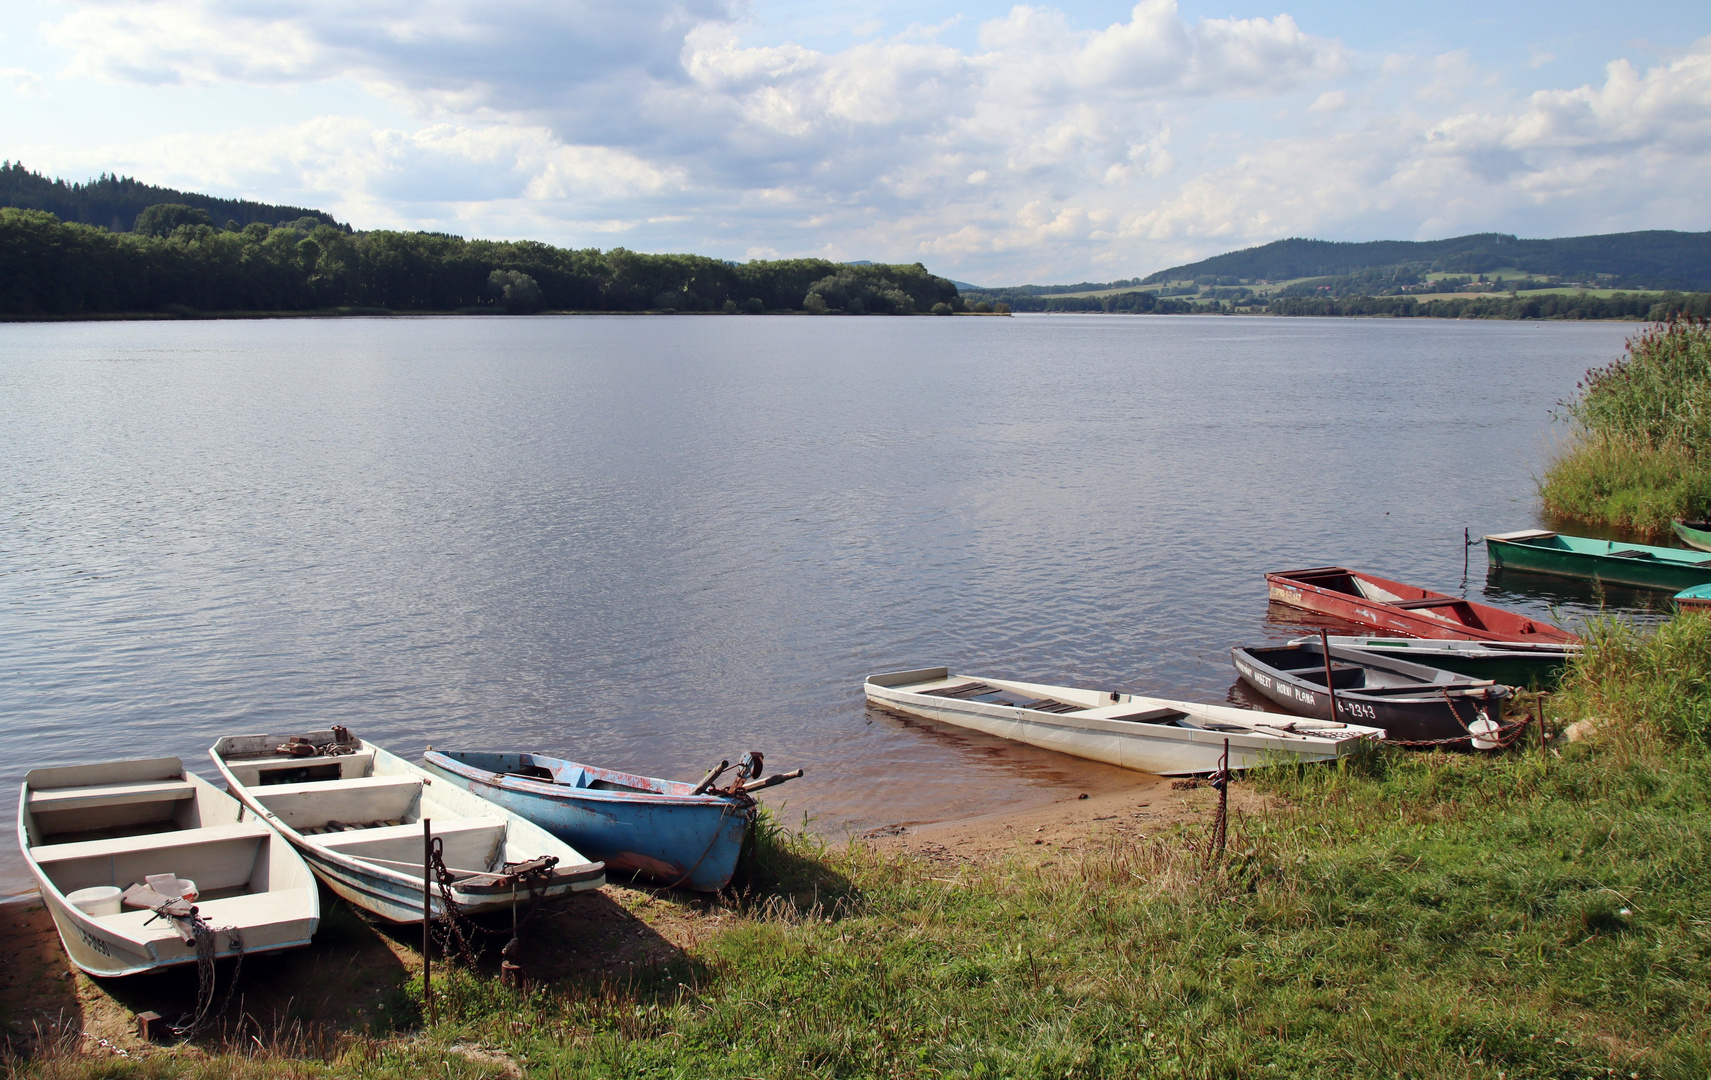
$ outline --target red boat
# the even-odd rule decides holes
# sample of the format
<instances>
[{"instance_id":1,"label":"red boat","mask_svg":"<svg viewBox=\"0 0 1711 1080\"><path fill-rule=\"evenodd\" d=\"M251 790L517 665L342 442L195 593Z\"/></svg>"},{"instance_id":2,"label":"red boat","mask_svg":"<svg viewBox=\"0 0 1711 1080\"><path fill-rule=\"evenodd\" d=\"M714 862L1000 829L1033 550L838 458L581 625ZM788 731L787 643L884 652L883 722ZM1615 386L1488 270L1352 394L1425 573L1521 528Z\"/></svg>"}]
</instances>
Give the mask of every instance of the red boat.
<instances>
[{"instance_id":1,"label":"red boat","mask_svg":"<svg viewBox=\"0 0 1711 1080\"><path fill-rule=\"evenodd\" d=\"M1325 567L1266 574L1272 601L1408 637L1523 642L1577 643L1577 635L1517 613L1339 567Z\"/></svg>"}]
</instances>

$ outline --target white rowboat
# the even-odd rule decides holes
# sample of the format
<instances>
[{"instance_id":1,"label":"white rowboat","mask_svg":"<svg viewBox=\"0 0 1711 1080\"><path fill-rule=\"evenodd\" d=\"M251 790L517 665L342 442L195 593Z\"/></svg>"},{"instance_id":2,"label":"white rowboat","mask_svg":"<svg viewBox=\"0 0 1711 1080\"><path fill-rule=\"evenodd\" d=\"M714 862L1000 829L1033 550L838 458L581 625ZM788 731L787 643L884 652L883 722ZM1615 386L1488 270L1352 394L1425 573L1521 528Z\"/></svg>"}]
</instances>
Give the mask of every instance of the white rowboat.
<instances>
[{"instance_id":1,"label":"white rowboat","mask_svg":"<svg viewBox=\"0 0 1711 1080\"><path fill-rule=\"evenodd\" d=\"M210 752L233 794L256 815L280 831L335 893L357 906L396 923L419 923L423 916L424 817L443 847L442 862L452 878L451 901L465 915L508 909L520 903L598 888L605 883L604 867L518 815L444 781L381 748L336 729L291 735L222 736ZM287 756L276 749L295 740L315 749L309 756ZM438 883L429 892L432 917L446 914ZM548 870L523 875L517 869L543 859L557 860Z\"/></svg>"},{"instance_id":2,"label":"white rowboat","mask_svg":"<svg viewBox=\"0 0 1711 1080\"><path fill-rule=\"evenodd\" d=\"M1230 769L1243 769L1271 762L1333 760L1385 737L1381 729L1234 708L1083 689L954 674L941 667L868 676L863 686L868 700L881 707L1092 760L1164 776L1216 772L1228 739Z\"/></svg>"},{"instance_id":3,"label":"white rowboat","mask_svg":"<svg viewBox=\"0 0 1711 1080\"><path fill-rule=\"evenodd\" d=\"M177 757L34 769L26 775L19 800L18 839L26 861L71 961L93 976L120 976L198 961L191 919L160 916L151 908L121 905L116 891L145 883L148 876L169 874L195 883L195 911L214 935L216 956L249 955L308 945L320 919L319 898L313 875L287 841L266 824L245 816L239 802L185 769ZM111 913L92 915L67 897L97 888L109 892Z\"/></svg>"}]
</instances>

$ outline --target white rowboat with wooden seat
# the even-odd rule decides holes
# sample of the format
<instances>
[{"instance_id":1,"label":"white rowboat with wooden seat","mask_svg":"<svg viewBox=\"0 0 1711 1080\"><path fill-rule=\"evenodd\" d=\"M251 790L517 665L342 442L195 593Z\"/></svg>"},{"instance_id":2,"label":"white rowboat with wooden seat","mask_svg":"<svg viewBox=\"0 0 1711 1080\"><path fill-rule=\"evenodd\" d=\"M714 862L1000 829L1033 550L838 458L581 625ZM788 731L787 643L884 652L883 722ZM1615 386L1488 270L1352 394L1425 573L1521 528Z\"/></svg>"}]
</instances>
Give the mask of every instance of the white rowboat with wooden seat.
<instances>
[{"instance_id":1,"label":"white rowboat with wooden seat","mask_svg":"<svg viewBox=\"0 0 1711 1080\"><path fill-rule=\"evenodd\" d=\"M604 866L516 814L435 777L404 760L339 728L291 735L223 736L210 752L233 794L256 815L280 831L335 893L359 907L396 923L418 923L423 919L424 817L441 847L452 904L464 915L503 910L538 899L599 888L605 881ZM445 916L444 897L437 881L429 893L432 918ZM280 752L295 742L302 757Z\"/></svg>"},{"instance_id":2,"label":"white rowboat with wooden seat","mask_svg":"<svg viewBox=\"0 0 1711 1080\"><path fill-rule=\"evenodd\" d=\"M1229 769L1243 769L1270 762L1334 760L1385 738L1381 729L1222 706L1167 700L1120 693L960 675L940 667L869 676L863 685L868 701L884 708L1110 764L1161 775L1209 773L1218 770L1227 740Z\"/></svg>"},{"instance_id":3,"label":"white rowboat with wooden seat","mask_svg":"<svg viewBox=\"0 0 1711 1080\"><path fill-rule=\"evenodd\" d=\"M283 836L245 812L238 801L185 769L176 757L33 769L27 774L20 794L18 828L20 848L71 960L90 975L117 976L197 962L196 918L213 937L216 956L251 955L307 945L319 922L319 898L313 874ZM194 919L185 914L191 905L175 905L167 916L154 909L174 898L141 889L153 875L170 875L195 883Z\"/></svg>"}]
</instances>

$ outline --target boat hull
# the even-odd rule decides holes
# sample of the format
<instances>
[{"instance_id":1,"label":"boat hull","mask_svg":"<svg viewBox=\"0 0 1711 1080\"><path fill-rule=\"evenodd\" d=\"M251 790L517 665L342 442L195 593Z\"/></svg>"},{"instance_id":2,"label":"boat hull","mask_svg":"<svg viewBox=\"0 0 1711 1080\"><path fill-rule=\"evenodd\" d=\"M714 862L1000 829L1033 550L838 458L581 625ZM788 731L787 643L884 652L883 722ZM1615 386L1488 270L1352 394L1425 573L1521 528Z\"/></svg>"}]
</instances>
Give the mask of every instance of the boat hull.
<instances>
[{"instance_id":1,"label":"boat hull","mask_svg":"<svg viewBox=\"0 0 1711 1080\"><path fill-rule=\"evenodd\" d=\"M1450 648L1446 639L1392 639L1351 636L1331 636L1330 643L1334 646L1354 649L1377 656L1392 658L1520 688L1547 689L1556 686L1572 654L1565 650L1540 647L1475 649ZM1303 638L1291 644L1309 643L1316 640Z\"/></svg>"},{"instance_id":2,"label":"boat hull","mask_svg":"<svg viewBox=\"0 0 1711 1080\"><path fill-rule=\"evenodd\" d=\"M1228 768L1245 769L1285 760L1305 762L1331 760L1354 753L1383 733L1356 726L1352 731L1369 733L1367 737L1281 739L1261 734L1134 723L1091 717L1044 713L1025 708L943 698L901 688L950 677L945 667L870 676L863 688L869 702L889 710L1128 769L1160 775L1206 774L1218 770L1228 744ZM1137 707L1154 706L1256 716L1251 711L1122 695L1121 700ZM1044 690L1055 689L1032 684L984 680L997 686Z\"/></svg>"},{"instance_id":3,"label":"boat hull","mask_svg":"<svg viewBox=\"0 0 1711 1080\"><path fill-rule=\"evenodd\" d=\"M1699 551L1711 552L1711 521L1698 521L1690 522L1677 519L1672 522L1672 528L1675 534L1682 542Z\"/></svg>"},{"instance_id":4,"label":"boat hull","mask_svg":"<svg viewBox=\"0 0 1711 1080\"><path fill-rule=\"evenodd\" d=\"M1485 537L1490 567L1564 577L1586 579L1672 592L1711 582L1711 553L1592 540L1585 538L1541 534L1518 539L1491 536ZM1616 553L1624 551L1639 552L1642 557L1625 557Z\"/></svg>"},{"instance_id":5,"label":"boat hull","mask_svg":"<svg viewBox=\"0 0 1711 1080\"><path fill-rule=\"evenodd\" d=\"M1504 609L1337 567L1267 573L1270 600L1292 607L1327 615L1358 625L1414 638L1573 643L1579 639L1567 631Z\"/></svg>"},{"instance_id":6,"label":"boat hull","mask_svg":"<svg viewBox=\"0 0 1711 1080\"><path fill-rule=\"evenodd\" d=\"M530 821L615 870L642 874L669 886L714 893L730 884L752 822L752 811L729 797L687 794L692 785L597 770L600 775L620 777L632 787L665 787L668 791L627 791L587 789L509 774L533 767L587 772L589 767L539 754L463 754L429 751L423 758L427 771Z\"/></svg>"},{"instance_id":7,"label":"boat hull","mask_svg":"<svg viewBox=\"0 0 1711 1080\"><path fill-rule=\"evenodd\" d=\"M1711 611L1711 585L1705 585L1684 590L1672 597L1678 609L1685 611Z\"/></svg>"},{"instance_id":8,"label":"boat hull","mask_svg":"<svg viewBox=\"0 0 1711 1080\"><path fill-rule=\"evenodd\" d=\"M1488 687L1474 694L1450 681L1439 685L1423 685L1418 693L1378 695L1338 688L1333 715L1332 696L1322 682L1311 682L1263 662L1257 655L1266 651L1237 648L1231 650L1233 663L1242 680L1279 707L1299 715L1383 727L1390 742L1410 743L1452 740L1467 741L1470 726L1481 721L1502 723L1501 705L1508 692L1504 687ZM1356 651L1333 648L1333 656L1341 660L1351 659L1348 654ZM1401 661L1387 661L1375 657L1375 663L1401 665Z\"/></svg>"}]
</instances>

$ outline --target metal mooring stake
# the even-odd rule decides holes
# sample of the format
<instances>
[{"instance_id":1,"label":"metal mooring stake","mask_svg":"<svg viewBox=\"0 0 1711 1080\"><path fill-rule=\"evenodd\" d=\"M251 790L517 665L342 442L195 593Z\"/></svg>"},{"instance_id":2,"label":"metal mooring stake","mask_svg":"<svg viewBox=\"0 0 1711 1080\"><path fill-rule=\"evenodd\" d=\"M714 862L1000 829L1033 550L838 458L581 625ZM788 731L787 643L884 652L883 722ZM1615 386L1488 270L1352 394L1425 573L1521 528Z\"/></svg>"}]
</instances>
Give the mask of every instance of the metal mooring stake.
<instances>
[{"instance_id":1,"label":"metal mooring stake","mask_svg":"<svg viewBox=\"0 0 1711 1080\"><path fill-rule=\"evenodd\" d=\"M431 982L431 906L432 850L431 819L423 818L424 831L423 888L422 898L423 912L422 949L424 984L424 1003L430 1025L437 1025L437 1012L433 998Z\"/></svg>"}]
</instances>

